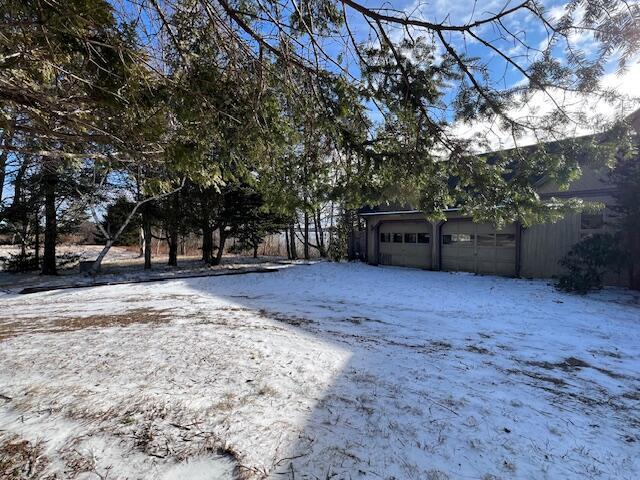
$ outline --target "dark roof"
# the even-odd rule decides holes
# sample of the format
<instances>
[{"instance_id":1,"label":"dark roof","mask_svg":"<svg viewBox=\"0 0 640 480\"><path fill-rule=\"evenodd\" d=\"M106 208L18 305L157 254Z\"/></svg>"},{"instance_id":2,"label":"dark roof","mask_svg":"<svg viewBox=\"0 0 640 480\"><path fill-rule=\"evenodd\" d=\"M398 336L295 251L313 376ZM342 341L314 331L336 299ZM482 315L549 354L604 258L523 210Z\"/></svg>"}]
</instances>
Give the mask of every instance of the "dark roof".
<instances>
[{"instance_id":1,"label":"dark roof","mask_svg":"<svg viewBox=\"0 0 640 480\"><path fill-rule=\"evenodd\" d=\"M551 154L557 154L561 152L563 148L569 140L587 140L594 138L602 142L609 140L613 134L612 130L599 133L580 136L571 138L543 143L547 152ZM358 211L359 214L366 214L392 212L413 212L417 211L415 207L407 204L388 203L386 204L371 206L365 206ZM535 144L522 147L490 152L479 154L480 157L484 157L489 164L494 164L502 157L509 156L511 152L515 152L519 150L520 154L531 154L538 148L540 144ZM640 131L640 108L627 116L627 120L632 126ZM544 174L539 174L530 179L534 185L544 183ZM505 179L508 180L514 176L513 169L517 167L517 160L513 159L511 171L505 174ZM576 159L580 165L587 165L590 159L582 157ZM455 186L458 180L457 177L450 177L449 182L450 186Z\"/></svg>"},{"instance_id":2,"label":"dark roof","mask_svg":"<svg viewBox=\"0 0 640 480\"><path fill-rule=\"evenodd\" d=\"M416 211L416 209L408 204L402 205L395 203L391 203L374 206L365 206L358 210L359 214L381 213L390 212L409 212Z\"/></svg>"}]
</instances>

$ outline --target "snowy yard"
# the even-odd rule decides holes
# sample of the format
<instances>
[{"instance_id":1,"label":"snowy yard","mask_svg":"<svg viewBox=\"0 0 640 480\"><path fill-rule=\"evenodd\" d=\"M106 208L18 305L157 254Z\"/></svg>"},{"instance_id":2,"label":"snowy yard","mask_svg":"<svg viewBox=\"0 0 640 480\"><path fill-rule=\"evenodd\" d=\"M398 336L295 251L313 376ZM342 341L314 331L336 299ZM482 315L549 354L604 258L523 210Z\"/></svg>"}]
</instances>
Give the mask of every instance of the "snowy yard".
<instances>
[{"instance_id":1,"label":"snowy yard","mask_svg":"<svg viewBox=\"0 0 640 480\"><path fill-rule=\"evenodd\" d=\"M298 265L275 273L174 280L160 283L111 286L23 295L0 295L0 478L42 478L54 473L63 478L119 478L212 479L223 478L342 479L473 479L640 478L640 299L630 292L610 290L584 297L560 294L544 282L349 264Z\"/></svg>"}]
</instances>

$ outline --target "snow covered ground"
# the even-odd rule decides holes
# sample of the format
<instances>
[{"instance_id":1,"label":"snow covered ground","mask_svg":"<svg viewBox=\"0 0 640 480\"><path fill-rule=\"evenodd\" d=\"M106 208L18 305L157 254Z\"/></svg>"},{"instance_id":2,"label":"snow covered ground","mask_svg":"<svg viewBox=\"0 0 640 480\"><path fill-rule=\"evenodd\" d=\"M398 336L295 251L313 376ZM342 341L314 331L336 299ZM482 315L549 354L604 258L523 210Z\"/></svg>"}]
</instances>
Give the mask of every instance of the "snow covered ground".
<instances>
[{"instance_id":1,"label":"snow covered ground","mask_svg":"<svg viewBox=\"0 0 640 480\"><path fill-rule=\"evenodd\" d=\"M475 479L640 478L640 298L629 291L609 290L584 297L560 294L544 282L349 264L296 266L275 273L173 280L161 283L111 286L23 295L0 295L0 478L40 478L55 472L62 478L162 478L166 479L293 478ZM4 474L14 468L24 468L13 476Z\"/></svg>"}]
</instances>

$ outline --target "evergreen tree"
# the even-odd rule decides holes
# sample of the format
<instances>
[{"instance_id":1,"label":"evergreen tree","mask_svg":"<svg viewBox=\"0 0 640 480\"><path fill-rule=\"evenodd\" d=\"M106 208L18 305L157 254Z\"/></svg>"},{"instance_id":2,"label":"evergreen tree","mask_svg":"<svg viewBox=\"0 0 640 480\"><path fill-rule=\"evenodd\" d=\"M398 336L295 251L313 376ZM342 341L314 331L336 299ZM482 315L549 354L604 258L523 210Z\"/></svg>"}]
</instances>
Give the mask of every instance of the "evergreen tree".
<instances>
[{"instance_id":1,"label":"evergreen tree","mask_svg":"<svg viewBox=\"0 0 640 480\"><path fill-rule=\"evenodd\" d=\"M122 195L112 203L107 206L106 212L101 222L102 229L108 233L107 237L101 232L98 234L97 241L101 243L106 243L108 239L113 237L117 230L124 224L127 217L136 204ZM124 230L113 243L115 245L129 245L136 244L138 241L141 222L139 215L135 215L127 224Z\"/></svg>"},{"instance_id":2,"label":"evergreen tree","mask_svg":"<svg viewBox=\"0 0 640 480\"><path fill-rule=\"evenodd\" d=\"M287 222L287 217L269 211L261 194L249 186L243 186L239 188L240 192L239 198L241 214L240 223L235 227L234 236L238 241L238 247L243 250L251 250L255 259L257 256L258 248L267 235L274 234L282 231L286 228Z\"/></svg>"}]
</instances>

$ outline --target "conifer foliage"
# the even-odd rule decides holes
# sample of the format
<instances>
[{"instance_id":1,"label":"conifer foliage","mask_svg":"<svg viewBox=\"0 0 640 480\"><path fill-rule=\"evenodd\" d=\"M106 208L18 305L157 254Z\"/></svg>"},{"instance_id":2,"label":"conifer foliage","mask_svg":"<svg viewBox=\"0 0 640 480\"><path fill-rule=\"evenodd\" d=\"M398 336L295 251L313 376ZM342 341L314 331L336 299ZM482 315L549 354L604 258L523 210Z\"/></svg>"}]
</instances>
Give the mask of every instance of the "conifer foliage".
<instances>
[{"instance_id":1,"label":"conifer foliage","mask_svg":"<svg viewBox=\"0 0 640 480\"><path fill-rule=\"evenodd\" d=\"M391 201L419 206L431 218L441 218L446 207L459 206L476 219L501 224L518 221L526 225L555 218L580 205L561 199L546 203L537 196L531 180L543 174L565 185L578 177L581 169L574 153L586 147L570 140L563 149L550 151L542 144L535 155L523 155L517 141L525 136L554 141L565 134L567 126L589 125L590 119L557 100L579 95L611 101L621 99L599 83L612 64L622 71L637 54L640 36L638 4L621 0L601 1L570 0L560 18L551 16L537 0L523 0L494 12L477 10L470 19L430 21L424 11L406 12L369 2L326 0L267 2L259 0L6 0L0 4L0 178L3 182L0 227L17 238L46 275L57 272L56 246L65 227L90 217L100 230L106 246L95 262L95 272L112 244L130 239L139 224L147 251L145 266L150 267L150 237L161 231L170 248L170 263L176 264L178 237L192 231L202 236L202 259L219 263L226 238L233 233L255 253L258 240L276 229L286 231L289 255L310 255L310 249L337 257L344 255L343 220L362 205ZM490 148L488 138L458 136L455 125L487 121L516 141L512 157L489 160L477 154ZM597 142L587 146L602 163L613 163L615 139L604 146ZM534 42L520 34L523 23L546 31L546 42ZM542 98L552 107L539 115L515 116ZM502 68L516 73L521 79L510 86L494 73ZM592 40L588 49L580 48L584 34ZM118 225L108 216L117 212Z\"/></svg>"}]
</instances>

